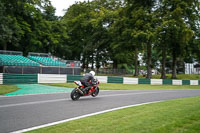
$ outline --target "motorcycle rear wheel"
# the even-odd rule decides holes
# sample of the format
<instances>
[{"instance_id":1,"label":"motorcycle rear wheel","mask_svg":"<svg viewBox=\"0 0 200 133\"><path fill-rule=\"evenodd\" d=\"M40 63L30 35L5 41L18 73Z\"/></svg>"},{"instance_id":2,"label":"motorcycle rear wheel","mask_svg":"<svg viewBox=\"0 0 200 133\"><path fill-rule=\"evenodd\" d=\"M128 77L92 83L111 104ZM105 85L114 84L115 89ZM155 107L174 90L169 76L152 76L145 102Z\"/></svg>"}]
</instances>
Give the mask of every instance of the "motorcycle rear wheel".
<instances>
[{"instance_id":1,"label":"motorcycle rear wheel","mask_svg":"<svg viewBox=\"0 0 200 133\"><path fill-rule=\"evenodd\" d=\"M74 100L74 101L79 99L80 98L80 94L76 88L71 92L71 99Z\"/></svg>"},{"instance_id":2,"label":"motorcycle rear wheel","mask_svg":"<svg viewBox=\"0 0 200 133\"><path fill-rule=\"evenodd\" d=\"M95 97L99 94L99 87L97 87L95 91L91 94L94 98Z\"/></svg>"}]
</instances>

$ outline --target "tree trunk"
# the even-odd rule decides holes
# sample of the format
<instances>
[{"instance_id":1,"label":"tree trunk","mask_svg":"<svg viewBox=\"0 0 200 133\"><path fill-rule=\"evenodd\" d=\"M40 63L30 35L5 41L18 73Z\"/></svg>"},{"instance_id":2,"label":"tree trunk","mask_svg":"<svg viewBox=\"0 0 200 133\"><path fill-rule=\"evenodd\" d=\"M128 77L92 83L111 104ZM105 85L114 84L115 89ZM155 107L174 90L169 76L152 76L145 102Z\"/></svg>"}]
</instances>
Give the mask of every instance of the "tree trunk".
<instances>
[{"instance_id":1,"label":"tree trunk","mask_svg":"<svg viewBox=\"0 0 200 133\"><path fill-rule=\"evenodd\" d=\"M176 70L177 62L176 51L174 49L172 55L173 56L172 67L172 79L176 79L177 78L176 75Z\"/></svg>"},{"instance_id":2,"label":"tree trunk","mask_svg":"<svg viewBox=\"0 0 200 133\"><path fill-rule=\"evenodd\" d=\"M134 76L138 76L138 49L136 47L135 52L135 64L134 62L135 71Z\"/></svg>"},{"instance_id":3,"label":"tree trunk","mask_svg":"<svg viewBox=\"0 0 200 133\"><path fill-rule=\"evenodd\" d=\"M113 60L113 69L117 69L118 62L116 61L118 60Z\"/></svg>"},{"instance_id":4,"label":"tree trunk","mask_svg":"<svg viewBox=\"0 0 200 133\"><path fill-rule=\"evenodd\" d=\"M82 64L83 71L86 67L85 58L84 55L82 60L83 66Z\"/></svg>"},{"instance_id":5,"label":"tree trunk","mask_svg":"<svg viewBox=\"0 0 200 133\"><path fill-rule=\"evenodd\" d=\"M97 49L97 53L96 56L97 54L96 59L96 70L97 68L96 73L98 76L100 66L99 57L99 53Z\"/></svg>"},{"instance_id":6,"label":"tree trunk","mask_svg":"<svg viewBox=\"0 0 200 133\"><path fill-rule=\"evenodd\" d=\"M89 57L87 57L86 60L86 69L90 68L88 67L89 61L88 62Z\"/></svg>"},{"instance_id":7,"label":"tree trunk","mask_svg":"<svg viewBox=\"0 0 200 133\"><path fill-rule=\"evenodd\" d=\"M166 73L165 69L166 65L166 47L163 46L162 53L162 68L161 75L161 79L166 79Z\"/></svg>"},{"instance_id":8,"label":"tree trunk","mask_svg":"<svg viewBox=\"0 0 200 133\"><path fill-rule=\"evenodd\" d=\"M7 50L7 43L4 43L3 46L3 50Z\"/></svg>"},{"instance_id":9,"label":"tree trunk","mask_svg":"<svg viewBox=\"0 0 200 133\"><path fill-rule=\"evenodd\" d=\"M151 62L152 58L152 54L151 47L152 46L149 42L147 45L147 77L145 78L151 79L152 77L152 60Z\"/></svg>"},{"instance_id":10,"label":"tree trunk","mask_svg":"<svg viewBox=\"0 0 200 133\"><path fill-rule=\"evenodd\" d=\"M92 69L94 69L94 57L92 52Z\"/></svg>"}]
</instances>

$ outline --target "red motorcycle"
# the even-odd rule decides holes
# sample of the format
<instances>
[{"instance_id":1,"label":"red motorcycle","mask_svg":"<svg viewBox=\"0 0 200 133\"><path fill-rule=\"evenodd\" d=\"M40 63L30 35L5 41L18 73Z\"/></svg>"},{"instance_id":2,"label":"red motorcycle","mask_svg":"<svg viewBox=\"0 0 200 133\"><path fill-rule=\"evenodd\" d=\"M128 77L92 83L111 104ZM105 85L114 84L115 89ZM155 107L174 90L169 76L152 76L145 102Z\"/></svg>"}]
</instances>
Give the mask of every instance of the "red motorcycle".
<instances>
[{"instance_id":1,"label":"red motorcycle","mask_svg":"<svg viewBox=\"0 0 200 133\"><path fill-rule=\"evenodd\" d=\"M96 84L93 85L92 88L91 87L87 93L84 93L83 91L84 85L82 85L80 81L74 81L74 82L78 87L74 89L71 93L71 99L73 100L77 100L82 96L87 96L92 95L90 96L96 97L98 95L99 91L99 87L98 86L100 83L97 79L95 80Z\"/></svg>"}]
</instances>

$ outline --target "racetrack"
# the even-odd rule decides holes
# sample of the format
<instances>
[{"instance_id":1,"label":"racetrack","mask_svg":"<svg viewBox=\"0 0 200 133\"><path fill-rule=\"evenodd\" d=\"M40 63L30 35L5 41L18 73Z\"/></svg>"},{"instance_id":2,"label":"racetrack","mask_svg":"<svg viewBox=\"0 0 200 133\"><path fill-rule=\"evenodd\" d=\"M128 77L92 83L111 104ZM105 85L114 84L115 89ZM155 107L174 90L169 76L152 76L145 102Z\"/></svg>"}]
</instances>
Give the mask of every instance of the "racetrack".
<instances>
[{"instance_id":1,"label":"racetrack","mask_svg":"<svg viewBox=\"0 0 200 133\"><path fill-rule=\"evenodd\" d=\"M77 101L72 101L70 98L70 93L65 93L34 95L18 96L4 97L0 97L0 129L1 133L16 131L29 128L46 124L50 123L80 116L101 111L107 110L119 107L150 102L157 101L179 98L187 97L200 96L200 90L141 90L123 90L118 91L100 91L100 95L95 98L91 97L92 96L86 97L82 97Z\"/></svg>"}]
</instances>

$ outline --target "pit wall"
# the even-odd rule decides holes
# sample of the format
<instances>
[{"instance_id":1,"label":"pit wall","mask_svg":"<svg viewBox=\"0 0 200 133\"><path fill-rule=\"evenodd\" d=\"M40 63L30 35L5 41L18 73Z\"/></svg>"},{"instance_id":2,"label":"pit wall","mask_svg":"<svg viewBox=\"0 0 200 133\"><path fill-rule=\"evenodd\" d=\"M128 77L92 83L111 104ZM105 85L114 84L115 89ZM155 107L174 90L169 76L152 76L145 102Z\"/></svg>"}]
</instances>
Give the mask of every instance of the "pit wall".
<instances>
[{"instance_id":1,"label":"pit wall","mask_svg":"<svg viewBox=\"0 0 200 133\"><path fill-rule=\"evenodd\" d=\"M81 75L77 75L53 74L14 74L0 73L0 84L13 84L32 83L68 83L72 82L76 80L80 80L80 78L84 77ZM136 78L120 77L101 76L95 76L100 82L101 83L112 83L131 84L142 84L161 85L200 85L200 80L177 80L159 79L140 79Z\"/></svg>"}]
</instances>

